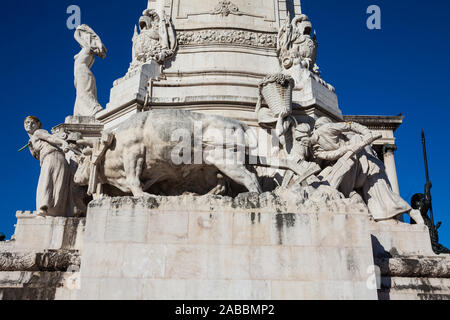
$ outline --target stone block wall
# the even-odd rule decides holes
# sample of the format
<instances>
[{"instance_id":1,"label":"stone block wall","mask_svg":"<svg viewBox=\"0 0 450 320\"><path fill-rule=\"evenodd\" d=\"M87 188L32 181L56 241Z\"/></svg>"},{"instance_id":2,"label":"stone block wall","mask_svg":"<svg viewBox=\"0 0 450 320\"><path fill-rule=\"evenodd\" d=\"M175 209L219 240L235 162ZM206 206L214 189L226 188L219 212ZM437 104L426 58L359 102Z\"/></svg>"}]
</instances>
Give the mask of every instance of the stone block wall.
<instances>
[{"instance_id":1,"label":"stone block wall","mask_svg":"<svg viewBox=\"0 0 450 320\"><path fill-rule=\"evenodd\" d=\"M359 212L347 213L315 212L307 213L283 211L275 198L271 198L266 195L260 196L244 195L236 199L217 197L131 198L101 200L90 204L84 243L81 276L81 299L302 299L377 299L376 290L367 287L368 268L374 264L372 253L367 214Z\"/></svg>"},{"instance_id":2,"label":"stone block wall","mask_svg":"<svg viewBox=\"0 0 450 320\"><path fill-rule=\"evenodd\" d=\"M212 196L196 197L190 196L172 197L115 198L91 202L87 220L74 218L41 218L30 212L19 212L14 240L0 243L0 300L152 299L233 299L252 300L327 299L433 300L450 299L450 258L446 255L437 256L432 253L427 229L422 226L412 226L398 222L387 224L371 222L366 207L347 200L295 203L289 201L293 196L283 192L279 195L267 193L262 195L244 194L235 199ZM378 291L375 285L374 264L380 268Z\"/></svg>"},{"instance_id":3,"label":"stone block wall","mask_svg":"<svg viewBox=\"0 0 450 320\"><path fill-rule=\"evenodd\" d=\"M35 212L27 212L18 212L16 216L18 220L14 236L12 240L0 244L0 300L77 300L80 284L80 276L81 254L85 223L85 218L68 218L38 217Z\"/></svg>"}]
</instances>

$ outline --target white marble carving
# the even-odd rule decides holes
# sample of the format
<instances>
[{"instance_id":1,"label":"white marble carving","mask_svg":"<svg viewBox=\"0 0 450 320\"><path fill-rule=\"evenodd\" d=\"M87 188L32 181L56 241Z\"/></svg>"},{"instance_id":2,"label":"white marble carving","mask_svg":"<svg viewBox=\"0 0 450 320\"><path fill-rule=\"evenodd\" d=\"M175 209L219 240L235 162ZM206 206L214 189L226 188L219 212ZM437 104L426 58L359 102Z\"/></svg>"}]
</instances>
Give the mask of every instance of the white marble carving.
<instances>
[{"instance_id":1,"label":"white marble carving","mask_svg":"<svg viewBox=\"0 0 450 320\"><path fill-rule=\"evenodd\" d=\"M300 65L304 68L318 74L319 69L316 63L318 45L315 34L311 38L312 30L312 25L307 16L303 14L294 18L291 23L289 18L279 31L277 48L281 64L285 69L289 69L295 65Z\"/></svg>"},{"instance_id":2,"label":"white marble carving","mask_svg":"<svg viewBox=\"0 0 450 320\"><path fill-rule=\"evenodd\" d=\"M259 32L243 30L217 29L205 30L181 31L177 32L177 38L180 45L199 45L220 44L244 46L262 48L269 48L271 49L276 48L277 40L276 35Z\"/></svg>"},{"instance_id":3,"label":"white marble carving","mask_svg":"<svg viewBox=\"0 0 450 320\"><path fill-rule=\"evenodd\" d=\"M71 188L71 171L68 163L65 158L64 151L67 151L69 147L67 142L55 136L51 135L46 131L42 129L42 123L35 117L30 116L25 119L24 127L30 138L29 145L29 149L34 158L41 161L41 171L37 190L36 205L39 215L44 216L71 216L72 213L70 192Z\"/></svg>"},{"instance_id":4,"label":"white marble carving","mask_svg":"<svg viewBox=\"0 0 450 320\"><path fill-rule=\"evenodd\" d=\"M284 136L290 127L292 123L291 117L292 113L292 93L295 83L292 78L283 74L276 74L265 77L259 86L259 91L260 91L258 103L255 111L257 115L259 124L263 127L276 127L276 132L282 144L284 144ZM263 100L265 100L268 106L268 108L262 105Z\"/></svg>"},{"instance_id":5,"label":"white marble carving","mask_svg":"<svg viewBox=\"0 0 450 320\"><path fill-rule=\"evenodd\" d=\"M178 44L174 28L170 18L163 11L160 15L156 10L150 9L146 9L139 21L139 34L136 26L133 38L133 61L130 67L130 71L138 66L153 60L159 64L162 64L175 54Z\"/></svg>"},{"instance_id":6,"label":"white marble carving","mask_svg":"<svg viewBox=\"0 0 450 320\"><path fill-rule=\"evenodd\" d=\"M221 0L212 12L212 14L227 16L231 14L234 15L242 15L242 14L239 10L239 9L235 4L228 0Z\"/></svg>"},{"instance_id":7,"label":"white marble carving","mask_svg":"<svg viewBox=\"0 0 450 320\"><path fill-rule=\"evenodd\" d=\"M79 166L74 178L76 185L93 185L97 184L111 186L123 193L141 196L147 193L170 195L179 195L188 192L198 194L210 193L220 182L222 173L234 182L243 186L251 192L262 193L257 176L247 169L245 160L250 138L246 133L250 129L238 121L232 119L180 110L167 109L139 113L120 125L114 133L113 139L101 139L108 142L101 148L96 148L93 144L86 141L78 142L89 146L79 160ZM295 171L303 180L318 172L313 168L304 168L295 163L278 159L275 164L270 163L270 159L266 159L268 163L261 166L280 168ZM179 149L180 142L174 141L174 133L183 135L186 143ZM96 188L90 188L92 194ZM114 195L111 190L107 194ZM113 148L107 148L112 144ZM198 133L196 127L200 128Z\"/></svg>"},{"instance_id":8,"label":"white marble carving","mask_svg":"<svg viewBox=\"0 0 450 320\"><path fill-rule=\"evenodd\" d=\"M75 32L75 38L82 48L79 54L75 55L74 71L76 94L76 99L74 111L74 116L89 117L93 117L104 108L99 103L97 97L97 91L96 80L91 70L95 60L95 56L101 57L103 60L106 56L107 51L100 38L88 25L80 25Z\"/></svg>"},{"instance_id":9,"label":"white marble carving","mask_svg":"<svg viewBox=\"0 0 450 320\"><path fill-rule=\"evenodd\" d=\"M331 119L324 117L317 120L311 140L315 158L321 161L324 168L319 178L344 194L348 198L360 194L369 208L370 213L376 221L391 220L403 214L409 214L418 223L423 224L423 220L418 212L412 209L409 204L397 194L393 192L383 163L377 156L371 145L379 136L374 137L369 129L356 123L333 123Z\"/></svg>"}]
</instances>

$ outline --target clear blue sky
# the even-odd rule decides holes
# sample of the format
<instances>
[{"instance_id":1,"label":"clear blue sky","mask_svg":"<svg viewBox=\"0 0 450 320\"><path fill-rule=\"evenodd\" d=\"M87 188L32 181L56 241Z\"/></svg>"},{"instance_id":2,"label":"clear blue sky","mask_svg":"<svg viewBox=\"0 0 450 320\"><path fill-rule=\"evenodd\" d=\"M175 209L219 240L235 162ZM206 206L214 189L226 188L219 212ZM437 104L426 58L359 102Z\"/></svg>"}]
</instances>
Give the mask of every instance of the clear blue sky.
<instances>
[{"instance_id":1,"label":"clear blue sky","mask_svg":"<svg viewBox=\"0 0 450 320\"><path fill-rule=\"evenodd\" d=\"M303 0L303 11L309 15L317 32L320 44L318 62L325 79L336 87L343 113L351 115L396 115L403 112L406 121L397 132L398 146L396 157L402 196L408 201L414 193L422 192L425 181L420 135L421 128L425 129L429 144L429 158L436 219L444 222L441 232L441 242L450 246L450 223L448 185L450 174L447 163L450 153L448 132L450 79L450 26L450 2L439 0L420 1L416 0L349 0L345 1L327 0ZM90 25L101 37L108 49L108 58L102 62L99 58L93 68L97 81L100 104L106 105L113 81L126 73L131 57L131 41L133 29L146 5L146 0L115 1L59 0L17 0L2 2L2 16L0 32L3 47L0 53L3 75L0 79L2 91L0 98L3 116L1 131L3 139L3 155L0 160L3 174L0 228L8 237L13 233L16 210L31 210L35 208L35 195L39 172L39 163L27 152L17 153L18 149L27 143L27 136L23 128L24 117L31 114L40 117L46 130L60 123L73 111L75 95L73 83L73 57L80 48L73 38L73 31L66 28L66 8L74 3L82 8L82 22ZM382 31L369 31L366 27L366 8L372 4L380 5L382 12Z\"/></svg>"}]
</instances>

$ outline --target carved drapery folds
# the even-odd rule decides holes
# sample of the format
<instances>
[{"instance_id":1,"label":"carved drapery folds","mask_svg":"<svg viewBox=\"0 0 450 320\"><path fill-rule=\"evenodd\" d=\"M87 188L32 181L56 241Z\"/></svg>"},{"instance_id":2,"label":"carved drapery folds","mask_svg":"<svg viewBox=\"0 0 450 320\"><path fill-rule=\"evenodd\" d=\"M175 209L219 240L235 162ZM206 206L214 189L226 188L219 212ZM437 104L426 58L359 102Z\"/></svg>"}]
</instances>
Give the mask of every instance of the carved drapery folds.
<instances>
[{"instance_id":1,"label":"carved drapery folds","mask_svg":"<svg viewBox=\"0 0 450 320\"><path fill-rule=\"evenodd\" d=\"M130 71L138 66L153 60L157 63L162 65L175 54L178 44L174 27L170 18L163 11L161 15L153 9L146 9L139 21L139 33L136 26L133 38L133 61L131 65Z\"/></svg>"},{"instance_id":2,"label":"carved drapery folds","mask_svg":"<svg viewBox=\"0 0 450 320\"><path fill-rule=\"evenodd\" d=\"M74 83L76 90L76 100L74 108L74 116L93 117L104 108L99 103L97 97L97 91L96 80L91 70L95 60L95 55L103 59L106 58L107 50L100 38L88 25L81 25L76 30L74 36L76 40L80 45L82 49L74 58Z\"/></svg>"}]
</instances>

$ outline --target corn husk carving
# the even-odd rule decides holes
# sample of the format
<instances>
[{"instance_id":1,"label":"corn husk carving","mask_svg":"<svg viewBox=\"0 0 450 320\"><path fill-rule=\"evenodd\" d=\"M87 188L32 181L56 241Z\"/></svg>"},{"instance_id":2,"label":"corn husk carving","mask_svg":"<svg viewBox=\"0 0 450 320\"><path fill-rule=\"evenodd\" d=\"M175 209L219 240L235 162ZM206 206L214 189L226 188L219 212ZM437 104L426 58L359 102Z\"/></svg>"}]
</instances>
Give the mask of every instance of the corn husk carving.
<instances>
[{"instance_id":1,"label":"corn husk carving","mask_svg":"<svg viewBox=\"0 0 450 320\"><path fill-rule=\"evenodd\" d=\"M271 128L275 127L277 135L283 143L285 134L290 127L292 123L291 117L292 113L292 94L295 83L291 77L280 73L281 74L270 75L264 78L259 87L259 98L256 110L259 126L266 128ZM268 107L263 107L263 101L265 101Z\"/></svg>"}]
</instances>

